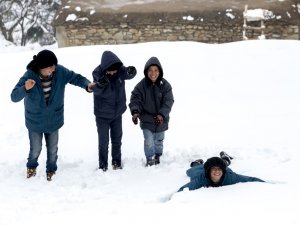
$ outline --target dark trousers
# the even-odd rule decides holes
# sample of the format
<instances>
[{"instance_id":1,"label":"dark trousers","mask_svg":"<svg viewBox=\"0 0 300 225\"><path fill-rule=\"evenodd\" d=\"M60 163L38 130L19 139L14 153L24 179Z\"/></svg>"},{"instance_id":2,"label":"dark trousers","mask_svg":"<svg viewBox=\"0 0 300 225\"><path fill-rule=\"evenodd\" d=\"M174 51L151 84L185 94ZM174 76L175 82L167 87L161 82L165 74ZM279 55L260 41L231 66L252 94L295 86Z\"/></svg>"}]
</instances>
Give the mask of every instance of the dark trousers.
<instances>
[{"instance_id":1,"label":"dark trousers","mask_svg":"<svg viewBox=\"0 0 300 225\"><path fill-rule=\"evenodd\" d=\"M111 140L111 148L112 164L116 163L119 164L121 163L121 141L123 132L122 131L122 115L111 120L104 119L97 117L96 116L96 121L98 136L98 145L99 163L99 167L103 167L103 166L107 167L108 163L108 154L109 136L110 134Z\"/></svg>"}]
</instances>

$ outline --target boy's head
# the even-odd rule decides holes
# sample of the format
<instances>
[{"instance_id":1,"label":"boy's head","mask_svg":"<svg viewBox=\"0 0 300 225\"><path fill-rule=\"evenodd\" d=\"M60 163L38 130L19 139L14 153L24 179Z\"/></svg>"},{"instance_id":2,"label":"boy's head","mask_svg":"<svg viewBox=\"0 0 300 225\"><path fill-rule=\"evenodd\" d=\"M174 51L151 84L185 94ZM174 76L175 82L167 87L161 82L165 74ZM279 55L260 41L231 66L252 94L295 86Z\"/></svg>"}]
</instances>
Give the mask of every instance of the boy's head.
<instances>
[{"instance_id":1,"label":"boy's head","mask_svg":"<svg viewBox=\"0 0 300 225\"><path fill-rule=\"evenodd\" d=\"M54 65L56 66L58 62L56 55L51 51L49 50L41 50L34 58L34 60L36 60L37 65L39 69L44 69L50 67Z\"/></svg>"},{"instance_id":2,"label":"boy's head","mask_svg":"<svg viewBox=\"0 0 300 225\"><path fill-rule=\"evenodd\" d=\"M55 68L58 63L57 57L56 56L52 51L48 50L43 50L38 53L38 54L33 56L33 58L27 66L26 68L31 70L37 73L41 73L41 70L46 73L44 70L47 70L47 74L51 72L48 71L52 71L51 74L55 69Z\"/></svg>"},{"instance_id":3,"label":"boy's head","mask_svg":"<svg viewBox=\"0 0 300 225\"><path fill-rule=\"evenodd\" d=\"M122 65L122 63L115 63L111 65L106 69L106 74L112 75L116 74L118 70L119 70Z\"/></svg>"},{"instance_id":4,"label":"boy's head","mask_svg":"<svg viewBox=\"0 0 300 225\"><path fill-rule=\"evenodd\" d=\"M212 157L207 160L204 165L205 175L206 178L210 180L215 184L218 184L223 178L226 172L226 165L224 161L221 158L217 157Z\"/></svg>"}]
</instances>

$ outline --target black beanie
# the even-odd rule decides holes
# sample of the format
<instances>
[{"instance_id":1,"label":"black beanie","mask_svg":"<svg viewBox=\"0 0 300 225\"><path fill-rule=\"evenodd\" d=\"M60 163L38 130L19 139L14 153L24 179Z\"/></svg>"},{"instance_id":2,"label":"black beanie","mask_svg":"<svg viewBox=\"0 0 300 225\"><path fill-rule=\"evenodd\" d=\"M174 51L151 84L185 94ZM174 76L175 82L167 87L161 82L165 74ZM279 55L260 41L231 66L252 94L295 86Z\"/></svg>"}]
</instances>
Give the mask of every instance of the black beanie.
<instances>
[{"instance_id":1,"label":"black beanie","mask_svg":"<svg viewBox=\"0 0 300 225\"><path fill-rule=\"evenodd\" d=\"M37 66L39 69L43 69L54 65L57 65L58 61L56 56L52 51L48 50L42 50L33 58L36 62Z\"/></svg>"},{"instance_id":2,"label":"black beanie","mask_svg":"<svg viewBox=\"0 0 300 225\"><path fill-rule=\"evenodd\" d=\"M26 68L29 69L30 69L37 73L39 72L39 69L43 69L54 65L57 65L58 61L55 55L52 51L48 50L43 50L38 53L38 54L33 56L33 60L28 64Z\"/></svg>"},{"instance_id":3,"label":"black beanie","mask_svg":"<svg viewBox=\"0 0 300 225\"><path fill-rule=\"evenodd\" d=\"M209 179L210 179L210 171L212 167L219 167L222 171L223 173L223 177L225 175L226 171L226 165L225 163L221 158L217 157L214 157L210 158L204 163L205 177Z\"/></svg>"}]
</instances>

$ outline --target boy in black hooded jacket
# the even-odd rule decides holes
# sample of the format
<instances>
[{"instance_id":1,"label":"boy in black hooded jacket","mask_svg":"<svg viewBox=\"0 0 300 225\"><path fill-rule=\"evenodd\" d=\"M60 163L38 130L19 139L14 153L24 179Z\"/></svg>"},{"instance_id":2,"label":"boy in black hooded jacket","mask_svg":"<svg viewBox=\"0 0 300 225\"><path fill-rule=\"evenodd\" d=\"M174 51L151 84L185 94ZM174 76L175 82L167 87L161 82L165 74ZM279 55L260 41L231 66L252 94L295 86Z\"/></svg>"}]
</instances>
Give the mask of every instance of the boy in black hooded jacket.
<instances>
[{"instance_id":1,"label":"boy in black hooded jacket","mask_svg":"<svg viewBox=\"0 0 300 225\"><path fill-rule=\"evenodd\" d=\"M125 111L127 107L126 104L125 81L134 78L136 74L136 70L134 66L125 67L119 58L111 51L106 51L102 53L101 64L94 69L93 74L94 81L97 84L94 89L94 113L96 118L97 132L98 132L99 168L105 171L108 169L108 153L109 135L111 138L111 145L112 163L113 169L122 169L121 150L122 128L122 115Z\"/></svg>"}]
</instances>

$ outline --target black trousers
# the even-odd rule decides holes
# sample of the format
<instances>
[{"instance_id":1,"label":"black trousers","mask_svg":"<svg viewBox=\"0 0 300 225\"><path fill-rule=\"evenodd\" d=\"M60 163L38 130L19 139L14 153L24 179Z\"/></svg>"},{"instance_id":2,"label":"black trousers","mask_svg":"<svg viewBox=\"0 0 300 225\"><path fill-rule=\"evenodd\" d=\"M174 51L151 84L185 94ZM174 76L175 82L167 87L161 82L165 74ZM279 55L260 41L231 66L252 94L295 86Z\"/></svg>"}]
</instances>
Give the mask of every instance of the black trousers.
<instances>
[{"instance_id":1,"label":"black trousers","mask_svg":"<svg viewBox=\"0 0 300 225\"><path fill-rule=\"evenodd\" d=\"M108 165L108 158L109 136L111 139L111 148L112 164L117 163L119 166L121 163L121 155L122 133L123 135L122 128L122 115L110 120L97 117L96 116L96 121L98 136L98 146L99 164L99 168L107 167Z\"/></svg>"}]
</instances>

